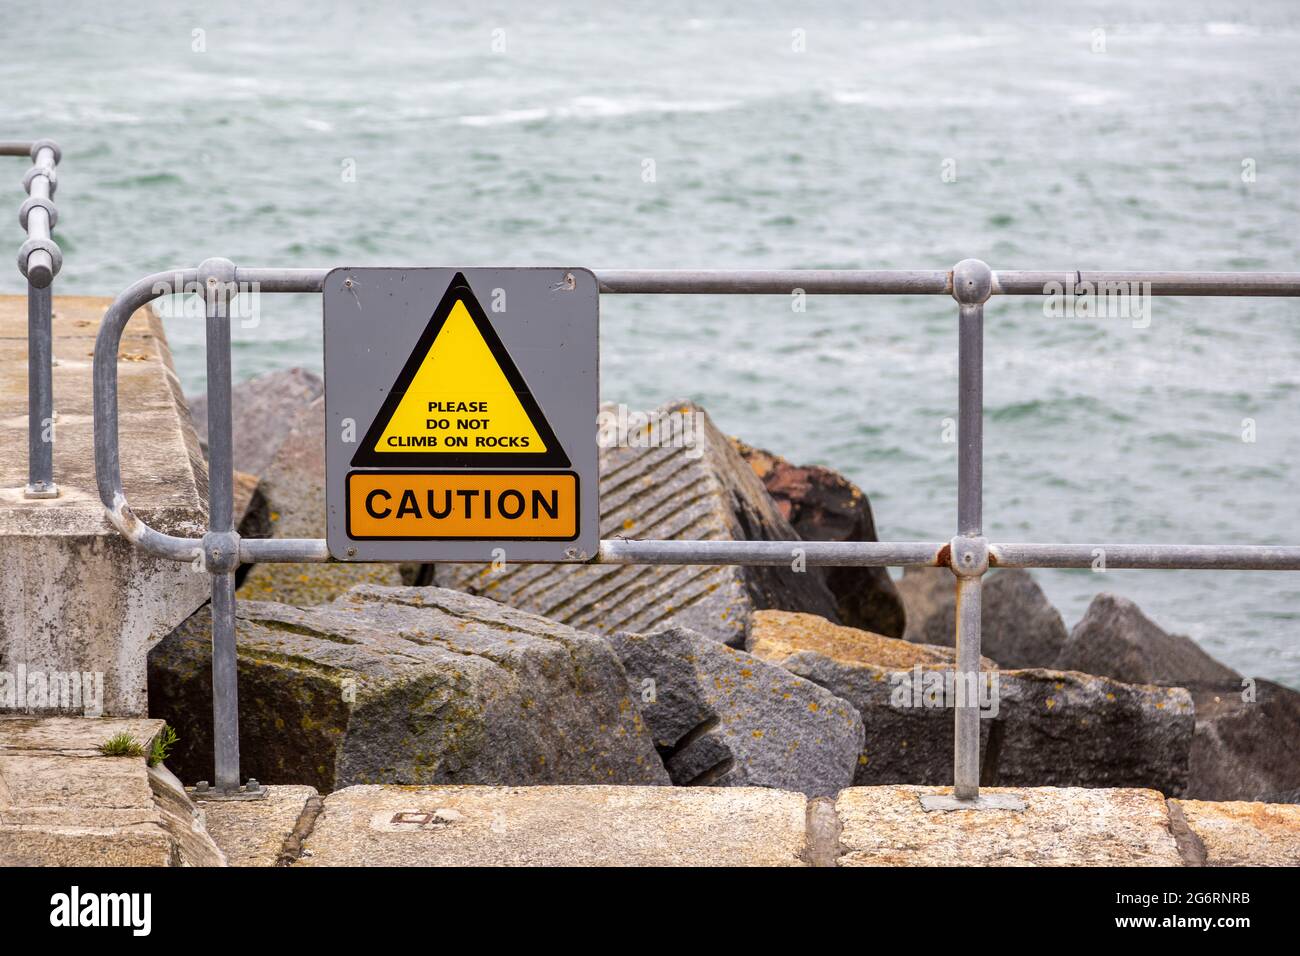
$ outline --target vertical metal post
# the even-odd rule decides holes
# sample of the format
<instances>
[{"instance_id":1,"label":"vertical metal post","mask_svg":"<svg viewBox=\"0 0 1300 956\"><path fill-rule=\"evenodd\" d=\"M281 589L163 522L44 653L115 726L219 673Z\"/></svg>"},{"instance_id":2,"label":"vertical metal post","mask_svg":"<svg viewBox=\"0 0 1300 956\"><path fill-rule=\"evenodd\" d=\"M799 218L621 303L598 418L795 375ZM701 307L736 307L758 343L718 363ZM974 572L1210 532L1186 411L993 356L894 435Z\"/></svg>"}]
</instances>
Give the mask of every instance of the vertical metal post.
<instances>
[{"instance_id":1,"label":"vertical metal post","mask_svg":"<svg viewBox=\"0 0 1300 956\"><path fill-rule=\"evenodd\" d=\"M982 529L983 303L991 293L992 275L987 264L970 258L959 263L953 271L953 295L959 304L958 533L950 549L950 563L956 577L956 685L954 756L954 796L961 801L976 801L979 793L979 723L978 688L981 639L982 575L988 564Z\"/></svg>"},{"instance_id":2,"label":"vertical metal post","mask_svg":"<svg viewBox=\"0 0 1300 956\"><path fill-rule=\"evenodd\" d=\"M58 491L53 479L53 436L52 341L52 289L50 285L39 287L29 280L28 287L28 400L29 417L28 480L26 496L32 498L57 497Z\"/></svg>"},{"instance_id":3,"label":"vertical metal post","mask_svg":"<svg viewBox=\"0 0 1300 956\"><path fill-rule=\"evenodd\" d=\"M982 603L982 576L957 577L957 644L954 761L954 794L958 800L969 801L977 800L979 793L980 743L978 693Z\"/></svg>"},{"instance_id":4,"label":"vertical metal post","mask_svg":"<svg viewBox=\"0 0 1300 956\"><path fill-rule=\"evenodd\" d=\"M215 774L216 787L219 792L228 793L239 791L240 773L237 660L235 634L235 593L233 572L213 572L211 609L212 623L212 661Z\"/></svg>"},{"instance_id":5,"label":"vertical metal post","mask_svg":"<svg viewBox=\"0 0 1300 956\"><path fill-rule=\"evenodd\" d=\"M57 210L52 201L57 185L55 168L61 156L60 148L51 140L39 140L30 145L29 153L34 164L22 180L29 196L20 209L19 218L29 237L18 253L20 270L28 280L28 400L29 438L28 481L24 495L29 498L55 498L59 492L53 476L52 303L52 282L61 267L62 256L51 235L57 220Z\"/></svg>"},{"instance_id":6,"label":"vertical metal post","mask_svg":"<svg viewBox=\"0 0 1300 956\"><path fill-rule=\"evenodd\" d=\"M982 469L983 337L983 304L962 304L959 308L958 508L957 533L963 536L976 537L982 534Z\"/></svg>"},{"instance_id":7,"label":"vertical metal post","mask_svg":"<svg viewBox=\"0 0 1300 956\"><path fill-rule=\"evenodd\" d=\"M199 267L199 280L206 303L206 344L209 468L209 533L205 541L207 571L212 575L212 663L215 771L215 783L218 793L235 793L240 787L237 656L235 634L235 593L234 573L238 563L238 537L234 533L233 498L233 433L229 301L235 278L235 266L227 260L209 258Z\"/></svg>"}]
</instances>

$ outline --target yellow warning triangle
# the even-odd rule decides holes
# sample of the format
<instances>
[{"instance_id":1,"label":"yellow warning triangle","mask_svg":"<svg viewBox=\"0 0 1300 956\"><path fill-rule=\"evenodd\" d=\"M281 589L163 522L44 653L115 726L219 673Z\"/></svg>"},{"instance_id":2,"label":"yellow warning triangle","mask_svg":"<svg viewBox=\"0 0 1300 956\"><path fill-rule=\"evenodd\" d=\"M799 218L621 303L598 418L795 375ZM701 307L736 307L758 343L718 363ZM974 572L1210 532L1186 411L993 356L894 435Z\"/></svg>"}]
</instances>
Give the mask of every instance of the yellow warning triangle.
<instances>
[{"instance_id":1,"label":"yellow warning triangle","mask_svg":"<svg viewBox=\"0 0 1300 956\"><path fill-rule=\"evenodd\" d=\"M537 467L568 467L569 463L523 379L461 274L457 274L399 375L354 458L353 465L424 465L473 466L530 465Z\"/></svg>"},{"instance_id":2,"label":"yellow warning triangle","mask_svg":"<svg viewBox=\"0 0 1300 956\"><path fill-rule=\"evenodd\" d=\"M439 448L460 454L469 448L484 454L518 453L543 454L548 450L462 301L457 301L372 450L376 452L425 453Z\"/></svg>"}]
</instances>

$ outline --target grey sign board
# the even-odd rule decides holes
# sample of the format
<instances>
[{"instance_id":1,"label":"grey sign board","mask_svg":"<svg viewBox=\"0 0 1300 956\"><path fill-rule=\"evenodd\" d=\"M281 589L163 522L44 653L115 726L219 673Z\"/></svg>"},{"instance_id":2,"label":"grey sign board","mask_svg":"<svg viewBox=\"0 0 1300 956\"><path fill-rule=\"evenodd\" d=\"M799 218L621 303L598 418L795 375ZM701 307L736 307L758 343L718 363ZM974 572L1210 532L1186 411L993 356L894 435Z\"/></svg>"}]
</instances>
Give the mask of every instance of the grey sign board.
<instances>
[{"instance_id":1,"label":"grey sign board","mask_svg":"<svg viewBox=\"0 0 1300 956\"><path fill-rule=\"evenodd\" d=\"M335 268L325 277L323 293L326 427L327 543L334 558L346 561L578 561L594 556L599 542L597 448L599 290L592 272L575 268Z\"/></svg>"}]
</instances>

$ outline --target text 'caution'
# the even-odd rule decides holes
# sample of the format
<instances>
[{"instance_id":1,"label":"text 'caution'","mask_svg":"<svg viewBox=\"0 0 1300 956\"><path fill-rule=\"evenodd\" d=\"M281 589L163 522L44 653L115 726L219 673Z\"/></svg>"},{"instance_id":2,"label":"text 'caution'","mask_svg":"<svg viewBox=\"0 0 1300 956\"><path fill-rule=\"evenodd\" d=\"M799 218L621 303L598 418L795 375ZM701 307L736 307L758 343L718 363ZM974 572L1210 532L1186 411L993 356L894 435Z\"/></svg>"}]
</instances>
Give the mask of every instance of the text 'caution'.
<instances>
[{"instance_id":1,"label":"text 'caution'","mask_svg":"<svg viewBox=\"0 0 1300 956\"><path fill-rule=\"evenodd\" d=\"M572 472L533 473L399 472L354 472L348 475L346 485L348 536L355 539L426 539L572 540L579 535L578 477Z\"/></svg>"}]
</instances>

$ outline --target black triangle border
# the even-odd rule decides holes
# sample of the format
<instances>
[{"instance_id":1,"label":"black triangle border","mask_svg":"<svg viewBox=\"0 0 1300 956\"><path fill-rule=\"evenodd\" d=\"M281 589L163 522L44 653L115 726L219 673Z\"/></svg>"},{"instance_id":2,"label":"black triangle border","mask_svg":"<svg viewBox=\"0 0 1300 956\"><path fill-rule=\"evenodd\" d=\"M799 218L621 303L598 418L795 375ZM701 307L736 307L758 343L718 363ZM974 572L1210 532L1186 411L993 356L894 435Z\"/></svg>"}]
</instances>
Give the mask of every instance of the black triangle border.
<instances>
[{"instance_id":1,"label":"black triangle border","mask_svg":"<svg viewBox=\"0 0 1300 956\"><path fill-rule=\"evenodd\" d=\"M537 469L570 468L571 463L523 377L488 319L463 273L457 271L370 426L360 447L352 458L351 467L470 467L484 469L530 467ZM530 421L547 448L546 453L474 452L382 452L373 450L458 300L462 301L476 327L515 393Z\"/></svg>"}]
</instances>

